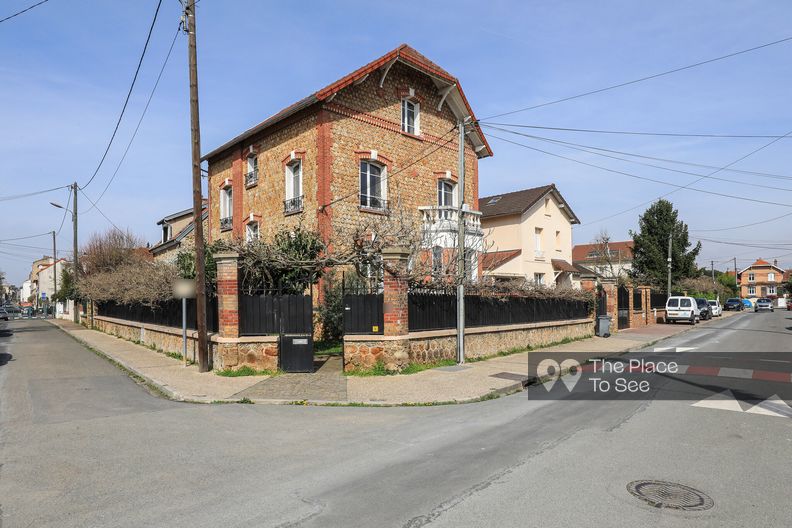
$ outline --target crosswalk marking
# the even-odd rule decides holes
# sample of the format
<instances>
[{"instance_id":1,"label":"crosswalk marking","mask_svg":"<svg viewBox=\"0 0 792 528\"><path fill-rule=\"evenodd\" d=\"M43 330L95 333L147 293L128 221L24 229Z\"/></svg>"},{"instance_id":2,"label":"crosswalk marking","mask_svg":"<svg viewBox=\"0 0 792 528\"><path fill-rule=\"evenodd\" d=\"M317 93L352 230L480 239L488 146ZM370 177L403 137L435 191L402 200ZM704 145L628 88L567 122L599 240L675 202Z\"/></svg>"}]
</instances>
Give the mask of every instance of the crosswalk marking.
<instances>
[{"instance_id":1,"label":"crosswalk marking","mask_svg":"<svg viewBox=\"0 0 792 528\"><path fill-rule=\"evenodd\" d=\"M704 399L691 405L695 407L707 408L743 412L742 408L730 390L727 390Z\"/></svg>"},{"instance_id":2,"label":"crosswalk marking","mask_svg":"<svg viewBox=\"0 0 792 528\"><path fill-rule=\"evenodd\" d=\"M792 418L792 408L777 395L774 395L764 401L759 403L746 411L746 413L757 414L780 417L788 417Z\"/></svg>"},{"instance_id":3,"label":"crosswalk marking","mask_svg":"<svg viewBox=\"0 0 792 528\"><path fill-rule=\"evenodd\" d=\"M752 406L747 410L743 410L741 404L735 397L731 390L725 390L690 405L694 407L723 410L768 416L792 418L792 408L776 394L757 404Z\"/></svg>"}]
</instances>

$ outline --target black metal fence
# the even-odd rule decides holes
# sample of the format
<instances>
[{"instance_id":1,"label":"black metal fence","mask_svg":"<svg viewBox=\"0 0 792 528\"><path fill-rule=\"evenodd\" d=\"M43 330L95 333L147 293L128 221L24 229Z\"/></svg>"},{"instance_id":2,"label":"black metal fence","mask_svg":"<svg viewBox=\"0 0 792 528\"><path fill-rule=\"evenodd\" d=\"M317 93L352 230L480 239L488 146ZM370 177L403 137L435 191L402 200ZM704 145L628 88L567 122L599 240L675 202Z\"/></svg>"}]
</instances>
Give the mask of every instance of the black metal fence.
<instances>
[{"instance_id":1,"label":"black metal fence","mask_svg":"<svg viewBox=\"0 0 792 528\"><path fill-rule=\"evenodd\" d=\"M663 309L665 308L668 297L667 293L656 292L652 291L650 295L650 308L654 308Z\"/></svg>"},{"instance_id":2,"label":"black metal fence","mask_svg":"<svg viewBox=\"0 0 792 528\"><path fill-rule=\"evenodd\" d=\"M500 297L465 295L465 326L473 327L542 322L586 318L591 314L588 301L546 298ZM457 304L455 294L443 292L411 292L408 296L408 323L410 331L435 330L455 328Z\"/></svg>"},{"instance_id":3,"label":"black metal fence","mask_svg":"<svg viewBox=\"0 0 792 528\"><path fill-rule=\"evenodd\" d=\"M96 303L97 310L99 315L143 323L180 328L182 327L182 299L172 299L158 303L154 307L137 303L133 304L123 304L112 301L107 301ZM218 315L217 296L207 295L207 330L211 332L218 332ZM187 299L187 328L193 330L197 328L196 299Z\"/></svg>"},{"instance_id":4,"label":"black metal fence","mask_svg":"<svg viewBox=\"0 0 792 528\"><path fill-rule=\"evenodd\" d=\"M310 334L313 330L313 316L312 295L294 294L285 294L272 290L267 290L256 293L239 293L239 331L242 336L273 335L289 333L301 334L306 333Z\"/></svg>"},{"instance_id":5,"label":"black metal fence","mask_svg":"<svg viewBox=\"0 0 792 528\"><path fill-rule=\"evenodd\" d=\"M384 327L384 295L375 293L344 293L343 298L344 313L343 316L343 326L345 334L382 334Z\"/></svg>"}]
</instances>

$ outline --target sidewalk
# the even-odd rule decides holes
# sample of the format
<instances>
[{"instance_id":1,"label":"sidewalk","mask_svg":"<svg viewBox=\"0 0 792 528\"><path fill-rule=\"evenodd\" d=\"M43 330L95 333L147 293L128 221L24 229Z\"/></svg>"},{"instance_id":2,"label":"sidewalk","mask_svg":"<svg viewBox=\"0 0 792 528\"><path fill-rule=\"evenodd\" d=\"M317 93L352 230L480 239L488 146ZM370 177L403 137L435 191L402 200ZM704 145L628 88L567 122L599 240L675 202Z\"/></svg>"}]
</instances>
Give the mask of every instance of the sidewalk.
<instances>
[{"instance_id":1,"label":"sidewalk","mask_svg":"<svg viewBox=\"0 0 792 528\"><path fill-rule=\"evenodd\" d=\"M264 376L224 377L211 373L199 373L196 365L184 366L182 362L140 345L62 320L47 320L72 336L146 381L172 399L196 402L231 402L246 398L257 403L369 404L374 405L453 403L471 402L496 395L514 392L522 389L528 377L528 359L530 351L462 365L436 368L409 375L359 377L342 375L338 358L330 358L315 374L285 374L273 377ZM648 327L623 330L609 338L595 337L539 350L552 353L575 352L590 353L593 358L641 349L663 339L674 336L696 327L685 325L654 325ZM723 317L714 321L733 316L737 312L726 312ZM706 326L713 321L700 323Z\"/></svg>"}]
</instances>

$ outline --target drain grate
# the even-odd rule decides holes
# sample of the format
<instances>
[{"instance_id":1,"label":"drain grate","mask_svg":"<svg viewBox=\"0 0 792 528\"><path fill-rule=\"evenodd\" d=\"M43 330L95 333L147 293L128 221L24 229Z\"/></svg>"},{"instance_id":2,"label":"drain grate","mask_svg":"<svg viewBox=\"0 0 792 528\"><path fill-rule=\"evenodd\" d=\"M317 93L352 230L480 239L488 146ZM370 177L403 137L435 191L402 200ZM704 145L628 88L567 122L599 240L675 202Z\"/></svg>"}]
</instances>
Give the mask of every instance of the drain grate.
<instances>
[{"instance_id":1,"label":"drain grate","mask_svg":"<svg viewBox=\"0 0 792 528\"><path fill-rule=\"evenodd\" d=\"M681 484L654 480L639 480L628 483L627 489L631 494L657 508L668 508L689 511L697 511L708 510L714 506L714 500L701 491Z\"/></svg>"}]
</instances>

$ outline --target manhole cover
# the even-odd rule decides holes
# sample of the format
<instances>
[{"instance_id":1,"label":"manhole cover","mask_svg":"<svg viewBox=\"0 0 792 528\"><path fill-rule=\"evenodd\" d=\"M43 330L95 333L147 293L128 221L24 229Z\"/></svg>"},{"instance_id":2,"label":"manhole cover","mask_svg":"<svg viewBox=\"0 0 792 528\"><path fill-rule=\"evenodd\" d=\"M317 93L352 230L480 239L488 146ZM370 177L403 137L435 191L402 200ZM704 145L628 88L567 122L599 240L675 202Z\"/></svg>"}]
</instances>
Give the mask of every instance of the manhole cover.
<instances>
[{"instance_id":1,"label":"manhole cover","mask_svg":"<svg viewBox=\"0 0 792 528\"><path fill-rule=\"evenodd\" d=\"M677 509L689 511L696 511L707 510L715 506L712 498L700 491L682 484L653 480L639 480L631 482L627 485L627 490L633 495L655 507Z\"/></svg>"}]
</instances>

